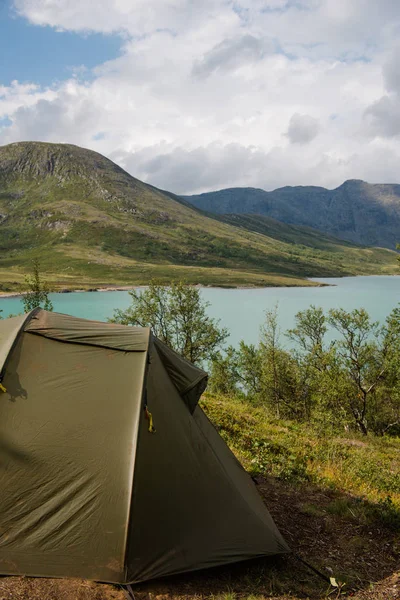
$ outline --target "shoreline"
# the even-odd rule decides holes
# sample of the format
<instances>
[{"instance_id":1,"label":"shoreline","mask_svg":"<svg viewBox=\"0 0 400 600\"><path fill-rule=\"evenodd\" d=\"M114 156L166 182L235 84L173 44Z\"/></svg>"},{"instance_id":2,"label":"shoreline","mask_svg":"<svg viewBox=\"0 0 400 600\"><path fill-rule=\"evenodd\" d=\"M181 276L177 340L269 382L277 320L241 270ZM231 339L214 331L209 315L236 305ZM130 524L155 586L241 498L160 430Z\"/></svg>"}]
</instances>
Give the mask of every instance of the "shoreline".
<instances>
[{"instance_id":1,"label":"shoreline","mask_svg":"<svg viewBox=\"0 0 400 600\"><path fill-rule=\"evenodd\" d=\"M137 289L144 289L148 287L147 285L111 285L91 288L63 288L59 290L51 292L53 294L86 293L102 292L131 291ZM244 290L253 290L279 288L298 288L311 287L306 285L302 286L294 285L273 286L266 285L262 286L250 285L216 285L194 284L193 287L205 289ZM344 279L354 277L400 277L400 274L386 274L384 275L353 275L333 277L321 277L321 279ZM328 287L334 287L338 284L322 282L317 278L310 277L304 280L315 283L313 287L317 288ZM25 294L22 292L4 292L0 291L0 299L20 298Z\"/></svg>"},{"instance_id":2,"label":"shoreline","mask_svg":"<svg viewBox=\"0 0 400 600\"><path fill-rule=\"evenodd\" d=\"M52 294L58 294L81 293L105 292L120 291L130 291L134 289L143 288L148 286L118 286L116 287L102 287L96 288L80 289L74 288L70 289L66 288L61 290L49 292ZM20 298L24 296L23 292L0 292L0 300L3 298Z\"/></svg>"},{"instance_id":3,"label":"shoreline","mask_svg":"<svg viewBox=\"0 0 400 600\"><path fill-rule=\"evenodd\" d=\"M131 291L137 289L144 289L148 287L147 285L132 285L130 286L123 286L91 288L84 289L72 288L71 289L65 288L61 290L49 292L52 294L89 293L104 292ZM311 287L309 286L289 286L291 285L283 286L257 286L251 285L247 286L243 285L237 286L212 285L196 284L192 286L203 289L240 290L253 290L278 288L296 288ZM0 292L0 299L15 298L20 298L24 296L23 292ZM315 288L324 287L331 287L333 284L315 282L315 286L310 286Z\"/></svg>"}]
</instances>

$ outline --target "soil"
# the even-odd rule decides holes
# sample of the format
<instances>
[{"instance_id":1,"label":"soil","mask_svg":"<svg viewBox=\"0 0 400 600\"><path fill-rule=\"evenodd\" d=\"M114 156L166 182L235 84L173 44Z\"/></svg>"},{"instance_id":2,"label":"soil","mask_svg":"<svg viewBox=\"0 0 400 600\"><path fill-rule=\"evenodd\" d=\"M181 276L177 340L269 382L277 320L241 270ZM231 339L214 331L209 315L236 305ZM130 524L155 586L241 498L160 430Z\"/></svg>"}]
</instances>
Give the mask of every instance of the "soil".
<instances>
[{"instance_id":1,"label":"soil","mask_svg":"<svg viewBox=\"0 0 400 600\"><path fill-rule=\"evenodd\" d=\"M400 600L400 532L392 522L384 523L378 513L369 511L367 503L360 504L358 500L338 491L322 489L308 485L301 487L272 478L257 478L256 484L281 532L291 547L294 555L284 557L268 557L204 571L166 578L133 586L136 600L199 600L224 596L223 600L267 598L278 600L315 600L323 598L351 598L355 600ZM0 579L0 600L126 600L124 590L116 586L78 580L4 577ZM325 578L333 577L338 587L332 587L294 556L298 556L320 571Z\"/></svg>"}]
</instances>

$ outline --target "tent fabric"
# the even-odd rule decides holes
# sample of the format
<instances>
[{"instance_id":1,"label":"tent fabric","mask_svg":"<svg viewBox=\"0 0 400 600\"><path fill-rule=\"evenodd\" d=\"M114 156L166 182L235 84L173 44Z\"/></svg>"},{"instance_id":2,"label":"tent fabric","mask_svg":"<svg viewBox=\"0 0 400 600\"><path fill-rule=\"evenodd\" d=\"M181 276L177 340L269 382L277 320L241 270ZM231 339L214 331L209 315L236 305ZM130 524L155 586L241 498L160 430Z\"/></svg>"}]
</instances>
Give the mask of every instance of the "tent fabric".
<instances>
[{"instance_id":1,"label":"tent fabric","mask_svg":"<svg viewBox=\"0 0 400 600\"><path fill-rule=\"evenodd\" d=\"M137 425L141 414L141 399L146 362L146 353L129 353L74 344L65 344L24 332L20 338L7 366L5 381L7 393L0 396L0 573L48 576L70 576L111 581L120 581L125 558L125 546L132 489L132 475L135 462Z\"/></svg>"},{"instance_id":2,"label":"tent fabric","mask_svg":"<svg viewBox=\"0 0 400 600\"><path fill-rule=\"evenodd\" d=\"M146 427L140 426L134 484L128 549L127 580L132 581L143 581L164 575L196 570L260 556L288 552L288 547L273 522L252 481L198 406L192 415L181 401L159 356L157 346L151 349L151 373L149 372L147 392L157 434L149 435ZM156 487L149 485L149 478L156 483Z\"/></svg>"},{"instance_id":3,"label":"tent fabric","mask_svg":"<svg viewBox=\"0 0 400 600\"><path fill-rule=\"evenodd\" d=\"M196 367L191 363L180 356L161 341L155 338L154 342L160 357L169 377L173 382L178 391L192 413L197 405L200 398L206 387L208 376L206 372Z\"/></svg>"},{"instance_id":4,"label":"tent fabric","mask_svg":"<svg viewBox=\"0 0 400 600\"><path fill-rule=\"evenodd\" d=\"M149 346L151 333L149 328L130 327L107 323L92 321L42 310L38 312L33 312L26 327L25 331L61 341L116 349L127 352L142 351L147 351ZM157 346L162 357L163 362L171 378L188 407L193 411L207 384L207 373L187 361L155 337L154 342Z\"/></svg>"},{"instance_id":5,"label":"tent fabric","mask_svg":"<svg viewBox=\"0 0 400 600\"><path fill-rule=\"evenodd\" d=\"M33 316L30 320L25 330L26 331L62 341L99 346L106 348L114 348L120 350L129 352L136 351L146 351L149 343L150 328L127 327L120 325L86 320L68 315L58 314L42 310Z\"/></svg>"},{"instance_id":6,"label":"tent fabric","mask_svg":"<svg viewBox=\"0 0 400 600\"><path fill-rule=\"evenodd\" d=\"M3 370L9 354L21 329L24 325L27 319L27 315L22 315L6 319L5 319L0 322L0 383Z\"/></svg>"},{"instance_id":7,"label":"tent fabric","mask_svg":"<svg viewBox=\"0 0 400 600\"><path fill-rule=\"evenodd\" d=\"M0 574L60 577L78 577L116 583L133 583L167 575L219 565L258 556L287 552L289 548L273 522L253 483L197 404L199 395L206 382L206 374L168 349L145 329L115 326L37 310L28 320L0 320L0 356L4 363L4 384L7 390L0 397ZM145 408L146 403L153 416L156 433L150 433Z\"/></svg>"}]
</instances>

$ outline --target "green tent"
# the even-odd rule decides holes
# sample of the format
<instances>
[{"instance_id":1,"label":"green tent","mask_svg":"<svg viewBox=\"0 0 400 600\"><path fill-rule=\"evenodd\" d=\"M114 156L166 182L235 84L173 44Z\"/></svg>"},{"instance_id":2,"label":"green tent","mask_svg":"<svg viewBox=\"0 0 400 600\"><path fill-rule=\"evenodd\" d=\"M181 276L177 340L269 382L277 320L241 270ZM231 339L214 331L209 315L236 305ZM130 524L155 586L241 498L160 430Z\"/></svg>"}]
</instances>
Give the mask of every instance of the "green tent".
<instances>
[{"instance_id":1,"label":"green tent","mask_svg":"<svg viewBox=\"0 0 400 600\"><path fill-rule=\"evenodd\" d=\"M289 551L251 480L197 404L206 384L207 374L189 363L152 336L150 330L91 321L36 309L29 314L0 321L0 574L55 577L76 577L116 583L129 583Z\"/></svg>"}]
</instances>

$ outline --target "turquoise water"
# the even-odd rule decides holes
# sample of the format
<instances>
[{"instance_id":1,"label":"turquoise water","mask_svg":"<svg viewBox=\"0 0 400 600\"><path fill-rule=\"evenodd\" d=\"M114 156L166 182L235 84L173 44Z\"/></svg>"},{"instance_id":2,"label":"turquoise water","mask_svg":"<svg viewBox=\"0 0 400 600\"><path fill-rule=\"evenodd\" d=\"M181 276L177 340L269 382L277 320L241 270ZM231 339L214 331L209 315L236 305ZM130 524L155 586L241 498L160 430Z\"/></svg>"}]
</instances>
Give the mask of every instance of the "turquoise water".
<instances>
[{"instance_id":1,"label":"turquoise water","mask_svg":"<svg viewBox=\"0 0 400 600\"><path fill-rule=\"evenodd\" d=\"M383 321L387 315L400 301L400 276L371 276L361 277L318 279L318 281L331 284L331 287L311 288L284 288L238 289L205 288L201 290L203 297L210 303L209 314L221 320L221 324L227 327L230 332L229 343L236 345L242 338L248 343L257 343L259 336L259 329L264 319L264 312L278 304L279 325L283 331L293 326L295 314L313 304L327 309L341 307L349 310L362 307L368 311L374 320ZM95 292L60 294L51 294L55 311L96 320L105 320L112 315L115 308L126 309L130 303L129 292ZM0 305L3 317L13 313L23 312L20 298L1 298Z\"/></svg>"}]
</instances>

